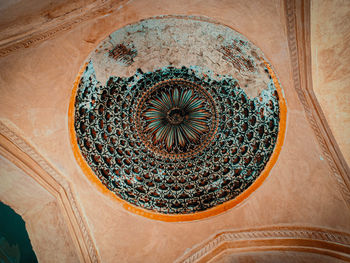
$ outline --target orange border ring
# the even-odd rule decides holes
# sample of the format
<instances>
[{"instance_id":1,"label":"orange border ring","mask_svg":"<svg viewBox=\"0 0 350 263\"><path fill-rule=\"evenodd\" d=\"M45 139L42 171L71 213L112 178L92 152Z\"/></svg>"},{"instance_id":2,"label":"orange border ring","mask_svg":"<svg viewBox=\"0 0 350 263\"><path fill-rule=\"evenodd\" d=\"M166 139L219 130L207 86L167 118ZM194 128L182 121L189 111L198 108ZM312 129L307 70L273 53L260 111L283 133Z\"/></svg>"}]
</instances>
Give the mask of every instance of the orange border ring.
<instances>
[{"instance_id":1,"label":"orange border ring","mask_svg":"<svg viewBox=\"0 0 350 263\"><path fill-rule=\"evenodd\" d=\"M136 214L152 219L169 222L186 221L199 220L211 216L217 215L235 206L244 200L254 191L260 186L267 177L272 168L276 162L282 147L284 140L284 136L286 128L286 115L287 111L285 102L281 87L276 76L272 70L270 65L265 61L264 62L272 78L279 96L280 116L278 137L275 148L269 160L264 169L255 181L243 192L235 198L224 203L204 211L191 214L163 214L147 210L133 205L118 197L104 185L102 183L94 173L81 154L77 141L74 125L74 108L77 89L79 85L80 79L88 63L85 63L83 67L80 71L75 81L69 105L68 116L68 123L71 143L74 155L80 167L91 182L96 185L99 190L104 194L117 201L127 210Z\"/></svg>"}]
</instances>

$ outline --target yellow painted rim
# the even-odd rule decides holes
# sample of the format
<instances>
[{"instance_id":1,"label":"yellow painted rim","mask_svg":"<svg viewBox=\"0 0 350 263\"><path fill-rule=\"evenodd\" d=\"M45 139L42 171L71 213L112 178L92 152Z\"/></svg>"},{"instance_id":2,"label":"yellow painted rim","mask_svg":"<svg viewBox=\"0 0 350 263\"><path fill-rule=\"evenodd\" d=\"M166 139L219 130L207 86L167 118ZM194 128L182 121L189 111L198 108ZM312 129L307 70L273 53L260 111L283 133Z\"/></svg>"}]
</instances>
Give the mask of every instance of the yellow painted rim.
<instances>
[{"instance_id":1,"label":"yellow painted rim","mask_svg":"<svg viewBox=\"0 0 350 263\"><path fill-rule=\"evenodd\" d=\"M154 212L135 206L120 198L106 187L99 179L92 170L81 154L77 141L74 125L74 110L76 94L81 77L88 63L85 63L78 75L75 81L69 105L68 118L68 122L71 146L75 157L79 165L89 180L105 195L121 204L125 209L133 213L143 216L147 218L169 222L188 221L197 220L220 214L221 213L235 206L244 200L262 184L269 174L269 173L276 162L281 150L283 144L286 127L286 118L287 112L286 105L281 87L277 78L270 65L265 60L264 62L272 78L278 94L279 98L280 116L278 137L276 143L275 148L271 156L264 169L255 181L243 192L235 198L224 203L204 211L190 214L163 214L156 212Z\"/></svg>"}]
</instances>

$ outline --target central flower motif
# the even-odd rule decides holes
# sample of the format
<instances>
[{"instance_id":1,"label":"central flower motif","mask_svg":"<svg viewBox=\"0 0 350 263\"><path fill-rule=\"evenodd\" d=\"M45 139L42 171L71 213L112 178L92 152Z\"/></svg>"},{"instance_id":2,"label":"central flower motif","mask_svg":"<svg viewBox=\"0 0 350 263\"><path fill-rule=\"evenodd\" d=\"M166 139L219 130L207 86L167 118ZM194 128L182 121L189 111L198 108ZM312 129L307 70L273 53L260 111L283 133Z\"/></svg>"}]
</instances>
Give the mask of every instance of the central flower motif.
<instances>
[{"instance_id":1,"label":"central flower motif","mask_svg":"<svg viewBox=\"0 0 350 263\"><path fill-rule=\"evenodd\" d=\"M207 122L211 115L210 112L205 109L205 102L190 90L178 90L176 87L174 90L165 92L160 96L149 101L149 107L144 111L143 115L146 121L145 131L151 134L151 137L157 145L160 142L164 143L169 152L175 144L184 147L187 143L191 142L199 144L201 135L209 130Z\"/></svg>"},{"instance_id":2,"label":"central flower motif","mask_svg":"<svg viewBox=\"0 0 350 263\"><path fill-rule=\"evenodd\" d=\"M194 151L207 140L208 135L210 136L213 131L213 124L215 127L215 111L214 104L209 94L200 86L191 82L180 79L174 79L159 83L146 92L138 106L139 116L139 128L141 136L145 144L161 153L168 155L173 154L178 155Z\"/></svg>"}]
</instances>

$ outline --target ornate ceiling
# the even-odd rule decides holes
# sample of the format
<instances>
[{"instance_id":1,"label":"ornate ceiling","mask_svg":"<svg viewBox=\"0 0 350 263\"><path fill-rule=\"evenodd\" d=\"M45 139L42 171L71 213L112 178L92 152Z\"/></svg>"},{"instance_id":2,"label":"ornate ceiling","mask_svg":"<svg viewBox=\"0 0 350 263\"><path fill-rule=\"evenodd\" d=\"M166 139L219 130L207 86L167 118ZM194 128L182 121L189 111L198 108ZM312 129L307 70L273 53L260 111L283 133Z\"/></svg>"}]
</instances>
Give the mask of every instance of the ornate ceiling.
<instances>
[{"instance_id":1,"label":"ornate ceiling","mask_svg":"<svg viewBox=\"0 0 350 263\"><path fill-rule=\"evenodd\" d=\"M199 18L183 17L160 17L141 21L117 30L107 37L89 57L74 89L70 114L73 145L76 157L89 178L96 176L118 199L130 203L132 211L154 218L165 220L191 220L219 213L233 206L243 199L258 186L256 182L264 180L277 158L284 137L286 110L282 90L278 81L261 51L241 35L228 27ZM183 216L159 216L155 213Z\"/></svg>"},{"instance_id":2,"label":"ornate ceiling","mask_svg":"<svg viewBox=\"0 0 350 263\"><path fill-rule=\"evenodd\" d=\"M62 1L31 6L18 0L9 5L0 3L0 12L8 11L0 20L0 201L10 206L23 217L34 250L40 262L151 262L215 262L246 261L261 262L286 261L345 262L350 260L350 195L349 170L337 145L343 141L331 133L337 126L328 127L327 118L338 119L339 104L323 113L319 105L312 85L320 85L332 65L322 66L323 60L314 61L313 49L322 57L327 46L310 46L310 21L328 21L327 12L331 10L333 30L343 29L346 23L336 11L335 5L327 1L327 11L310 19L310 14L322 6L305 0L279 1L219 1L214 0L184 1L144 0L122 1ZM11 14L18 14L15 24L11 22ZM324 36L321 30L311 43ZM331 99L339 85L328 93ZM316 76L322 76L316 83L311 79Z\"/></svg>"}]
</instances>

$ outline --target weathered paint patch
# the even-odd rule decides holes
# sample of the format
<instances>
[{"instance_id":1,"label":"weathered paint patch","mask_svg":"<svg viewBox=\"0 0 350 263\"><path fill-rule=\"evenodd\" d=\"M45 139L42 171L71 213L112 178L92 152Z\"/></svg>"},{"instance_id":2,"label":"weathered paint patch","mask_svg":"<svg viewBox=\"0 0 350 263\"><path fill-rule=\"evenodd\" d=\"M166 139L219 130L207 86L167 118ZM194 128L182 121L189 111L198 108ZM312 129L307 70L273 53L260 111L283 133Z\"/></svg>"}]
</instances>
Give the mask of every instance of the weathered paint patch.
<instances>
[{"instance_id":1,"label":"weathered paint patch","mask_svg":"<svg viewBox=\"0 0 350 263\"><path fill-rule=\"evenodd\" d=\"M230 28L222 25L209 22L189 19L163 17L145 20L125 27L112 33L107 39L100 44L98 49L91 56L96 72L96 77L104 84L110 76L131 77L139 67L143 72L150 72L169 65L178 68L196 66L210 70L221 75L230 75L239 81L241 87L250 98L259 97L261 91L267 88L269 80L268 74L265 73L265 66L262 52L241 35Z\"/></svg>"},{"instance_id":2,"label":"weathered paint patch","mask_svg":"<svg viewBox=\"0 0 350 263\"><path fill-rule=\"evenodd\" d=\"M117 44L113 49L109 51L109 57L111 57L116 60L118 64L125 66L129 66L134 62L134 58L137 56L137 50L135 49L133 44L127 44L129 45L121 44Z\"/></svg>"}]
</instances>

